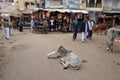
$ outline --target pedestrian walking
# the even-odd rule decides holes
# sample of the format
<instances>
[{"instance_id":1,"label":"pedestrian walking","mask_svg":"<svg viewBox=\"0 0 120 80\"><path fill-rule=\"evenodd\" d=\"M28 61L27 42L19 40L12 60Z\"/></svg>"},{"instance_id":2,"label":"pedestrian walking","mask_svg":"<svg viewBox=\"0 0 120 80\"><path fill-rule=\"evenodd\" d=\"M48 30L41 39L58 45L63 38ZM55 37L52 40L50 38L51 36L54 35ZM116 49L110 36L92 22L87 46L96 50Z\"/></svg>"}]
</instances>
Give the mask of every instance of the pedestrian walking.
<instances>
[{"instance_id":1,"label":"pedestrian walking","mask_svg":"<svg viewBox=\"0 0 120 80\"><path fill-rule=\"evenodd\" d=\"M15 29L19 30L19 19L16 19L14 23L15 27Z\"/></svg>"},{"instance_id":2,"label":"pedestrian walking","mask_svg":"<svg viewBox=\"0 0 120 80\"><path fill-rule=\"evenodd\" d=\"M88 21L88 17L87 16L83 19L85 20L81 22L80 30L82 33L82 42L86 42L85 41L88 35L89 27Z\"/></svg>"},{"instance_id":3,"label":"pedestrian walking","mask_svg":"<svg viewBox=\"0 0 120 80\"><path fill-rule=\"evenodd\" d=\"M5 39L9 40L10 36L9 31L9 24L8 20L4 20L4 26L3 30Z\"/></svg>"},{"instance_id":4,"label":"pedestrian walking","mask_svg":"<svg viewBox=\"0 0 120 80\"><path fill-rule=\"evenodd\" d=\"M33 33L34 21L35 20L31 19L31 29L32 33Z\"/></svg>"},{"instance_id":5,"label":"pedestrian walking","mask_svg":"<svg viewBox=\"0 0 120 80\"><path fill-rule=\"evenodd\" d=\"M12 35L13 35L13 30L12 32L13 28L13 24L12 19L9 23L9 34Z\"/></svg>"},{"instance_id":6,"label":"pedestrian walking","mask_svg":"<svg viewBox=\"0 0 120 80\"><path fill-rule=\"evenodd\" d=\"M54 31L54 19L51 19L50 22L50 31Z\"/></svg>"},{"instance_id":7,"label":"pedestrian walking","mask_svg":"<svg viewBox=\"0 0 120 80\"><path fill-rule=\"evenodd\" d=\"M24 24L22 20L19 22L19 31L22 32L23 32L23 24Z\"/></svg>"},{"instance_id":8,"label":"pedestrian walking","mask_svg":"<svg viewBox=\"0 0 120 80\"><path fill-rule=\"evenodd\" d=\"M92 19L91 19L88 21L89 27L88 37L91 41L92 37L92 28L94 27L94 23Z\"/></svg>"},{"instance_id":9,"label":"pedestrian walking","mask_svg":"<svg viewBox=\"0 0 120 80\"><path fill-rule=\"evenodd\" d=\"M77 35L79 24L77 20L78 19L75 19L72 24L73 37L73 41L75 41L77 37Z\"/></svg>"},{"instance_id":10,"label":"pedestrian walking","mask_svg":"<svg viewBox=\"0 0 120 80\"><path fill-rule=\"evenodd\" d=\"M44 28L46 34L47 32L48 34L48 22L45 18L44 21L43 25L45 29Z\"/></svg>"}]
</instances>

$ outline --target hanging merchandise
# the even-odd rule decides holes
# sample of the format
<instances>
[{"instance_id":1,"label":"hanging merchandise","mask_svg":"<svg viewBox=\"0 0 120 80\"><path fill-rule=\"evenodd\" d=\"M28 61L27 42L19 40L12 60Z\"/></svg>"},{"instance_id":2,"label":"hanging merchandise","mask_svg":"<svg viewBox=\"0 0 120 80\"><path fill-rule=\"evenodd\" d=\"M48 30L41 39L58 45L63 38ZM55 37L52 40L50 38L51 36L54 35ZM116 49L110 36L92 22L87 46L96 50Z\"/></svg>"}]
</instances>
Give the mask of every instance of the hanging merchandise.
<instances>
[{"instance_id":1,"label":"hanging merchandise","mask_svg":"<svg viewBox=\"0 0 120 80\"><path fill-rule=\"evenodd\" d=\"M62 14L60 13L57 15L59 20L60 19L62 18Z\"/></svg>"},{"instance_id":2,"label":"hanging merchandise","mask_svg":"<svg viewBox=\"0 0 120 80\"><path fill-rule=\"evenodd\" d=\"M46 17L50 17L50 12L47 12L46 15Z\"/></svg>"}]
</instances>

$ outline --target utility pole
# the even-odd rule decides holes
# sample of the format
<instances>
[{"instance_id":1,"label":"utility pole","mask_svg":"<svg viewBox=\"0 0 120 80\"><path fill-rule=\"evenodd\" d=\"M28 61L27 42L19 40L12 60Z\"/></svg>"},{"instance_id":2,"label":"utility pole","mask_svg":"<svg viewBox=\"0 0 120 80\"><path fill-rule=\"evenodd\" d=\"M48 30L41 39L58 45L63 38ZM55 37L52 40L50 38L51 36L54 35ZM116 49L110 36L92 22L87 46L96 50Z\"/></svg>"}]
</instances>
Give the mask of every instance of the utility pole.
<instances>
[{"instance_id":1,"label":"utility pole","mask_svg":"<svg viewBox=\"0 0 120 80\"><path fill-rule=\"evenodd\" d=\"M37 0L35 0L35 5L37 9Z\"/></svg>"}]
</instances>

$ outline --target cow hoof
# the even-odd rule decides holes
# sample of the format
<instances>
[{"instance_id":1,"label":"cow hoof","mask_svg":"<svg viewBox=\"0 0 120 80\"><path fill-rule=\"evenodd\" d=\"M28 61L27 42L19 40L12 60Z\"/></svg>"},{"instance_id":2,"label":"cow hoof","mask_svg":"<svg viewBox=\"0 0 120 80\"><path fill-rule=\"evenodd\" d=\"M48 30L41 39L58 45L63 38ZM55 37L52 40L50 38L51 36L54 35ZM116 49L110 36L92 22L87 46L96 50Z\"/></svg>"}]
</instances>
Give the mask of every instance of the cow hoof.
<instances>
[{"instance_id":1,"label":"cow hoof","mask_svg":"<svg viewBox=\"0 0 120 80\"><path fill-rule=\"evenodd\" d=\"M64 70L68 68L69 67L65 67L63 68Z\"/></svg>"},{"instance_id":2,"label":"cow hoof","mask_svg":"<svg viewBox=\"0 0 120 80\"><path fill-rule=\"evenodd\" d=\"M107 51L109 51L109 48L106 48Z\"/></svg>"},{"instance_id":3,"label":"cow hoof","mask_svg":"<svg viewBox=\"0 0 120 80\"><path fill-rule=\"evenodd\" d=\"M63 64L61 61L60 64Z\"/></svg>"},{"instance_id":4,"label":"cow hoof","mask_svg":"<svg viewBox=\"0 0 120 80\"><path fill-rule=\"evenodd\" d=\"M113 49L111 49L111 52L113 52Z\"/></svg>"}]
</instances>

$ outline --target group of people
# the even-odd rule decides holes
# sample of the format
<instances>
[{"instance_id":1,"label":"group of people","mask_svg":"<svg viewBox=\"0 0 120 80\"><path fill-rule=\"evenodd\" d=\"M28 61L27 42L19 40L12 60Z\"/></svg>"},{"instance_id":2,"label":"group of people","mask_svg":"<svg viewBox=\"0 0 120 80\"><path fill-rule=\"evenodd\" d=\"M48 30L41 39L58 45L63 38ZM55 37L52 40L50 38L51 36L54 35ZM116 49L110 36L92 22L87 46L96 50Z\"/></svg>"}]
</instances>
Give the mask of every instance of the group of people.
<instances>
[{"instance_id":1,"label":"group of people","mask_svg":"<svg viewBox=\"0 0 120 80\"><path fill-rule=\"evenodd\" d=\"M89 38L91 41L92 35L92 29L94 25L95 24L93 20L88 18L88 16L85 16L83 21L80 22L76 17L72 22L72 26L73 36L73 41L75 41L76 40L78 31L80 31L82 34L82 42L85 42L86 38ZM45 33L48 33L49 29L49 23L47 19L44 19L43 22L43 27L45 27ZM33 27L35 26L35 22L32 18L31 23L31 29L33 33ZM49 20L51 21L51 25L53 25L53 20Z\"/></svg>"},{"instance_id":2,"label":"group of people","mask_svg":"<svg viewBox=\"0 0 120 80\"><path fill-rule=\"evenodd\" d=\"M77 18L74 19L72 23L73 38L73 42L74 41L76 40L78 31L80 31L82 34L82 42L85 42L86 38L89 38L91 41L92 35L92 29L94 25L94 22L86 16L85 16L83 21L79 22ZM18 28L21 33L23 30L23 21L20 21L18 24L17 21L12 21L11 19L11 21L3 19L1 19L0 22L0 24L3 29L5 39L9 40L10 35L12 35L12 30L14 25L16 24L17 28L19 25L19 28ZM45 28L45 32L48 33L48 32L49 28L48 30L49 24L47 19L44 19L43 21L43 25ZM32 18L31 23L31 29L33 33L33 27L35 26L35 22Z\"/></svg>"},{"instance_id":3,"label":"group of people","mask_svg":"<svg viewBox=\"0 0 120 80\"><path fill-rule=\"evenodd\" d=\"M33 34L35 27L42 26L43 26L44 30L44 33L48 33L48 23L47 19L41 20L42 21L37 21L33 19L31 19L31 30ZM37 27L37 29L38 29L38 28Z\"/></svg>"},{"instance_id":4,"label":"group of people","mask_svg":"<svg viewBox=\"0 0 120 80\"><path fill-rule=\"evenodd\" d=\"M31 25L32 27L31 28L36 25L32 25L38 22L39 23L43 22L43 26L44 26L44 22L47 23L47 31L54 32L54 31L58 31L67 32L72 31L71 28L72 22L72 18L67 17L69 18L61 18L61 19L54 17L56 18L49 17L51 18L46 17L48 18L41 19L35 20L37 19L31 19Z\"/></svg>"},{"instance_id":5,"label":"group of people","mask_svg":"<svg viewBox=\"0 0 120 80\"><path fill-rule=\"evenodd\" d=\"M25 22L24 21L19 19L15 19L14 21L13 19L13 24L14 28L20 31L21 32L23 32L23 26Z\"/></svg>"},{"instance_id":6,"label":"group of people","mask_svg":"<svg viewBox=\"0 0 120 80\"><path fill-rule=\"evenodd\" d=\"M86 16L85 16L83 21L79 22L78 21L77 19L74 20L72 24L73 37L73 41L75 41L77 37L78 29L79 29L82 34L82 42L85 42L86 38L89 38L91 41L92 35L92 29L94 25L94 22L91 20Z\"/></svg>"}]
</instances>

